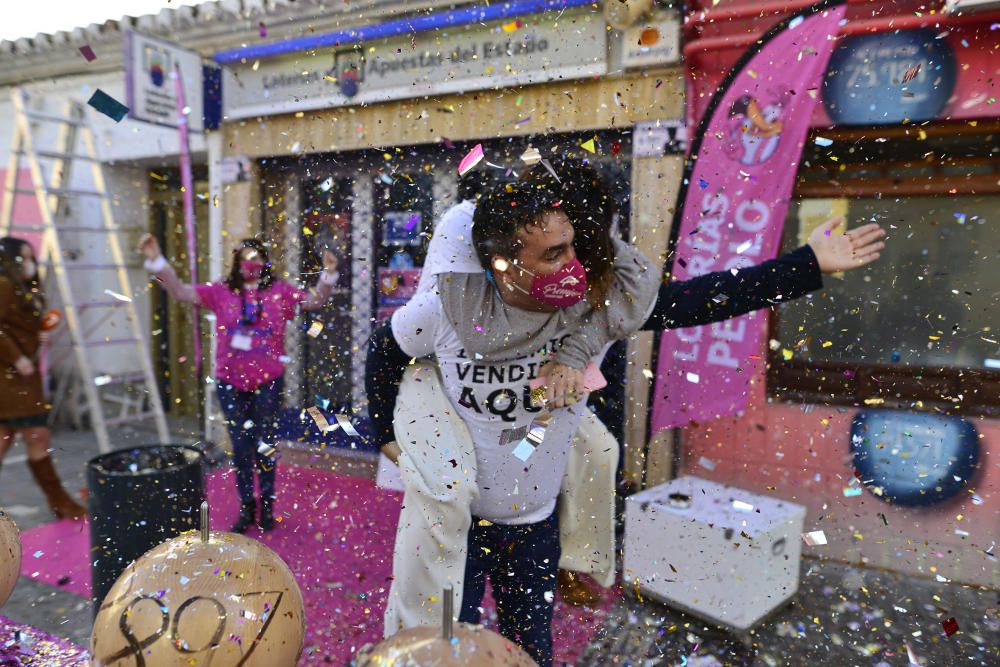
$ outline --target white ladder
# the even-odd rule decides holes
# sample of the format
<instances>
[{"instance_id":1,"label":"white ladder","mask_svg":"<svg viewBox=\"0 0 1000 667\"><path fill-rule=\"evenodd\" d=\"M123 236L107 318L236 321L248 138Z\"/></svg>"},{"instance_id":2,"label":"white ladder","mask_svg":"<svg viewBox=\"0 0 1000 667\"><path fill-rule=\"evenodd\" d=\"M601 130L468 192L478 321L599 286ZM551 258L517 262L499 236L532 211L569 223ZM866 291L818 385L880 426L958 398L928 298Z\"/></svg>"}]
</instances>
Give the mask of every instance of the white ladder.
<instances>
[{"instance_id":1,"label":"white ladder","mask_svg":"<svg viewBox=\"0 0 1000 667\"><path fill-rule=\"evenodd\" d=\"M15 115L15 126L0 222L0 236L31 232L42 234L39 262L40 279L44 280L48 267L53 270L64 308L64 316L77 364L77 384L86 402L86 410L102 453L112 450L107 427L153 419L161 443L169 443L169 432L150 356L136 310L119 234L121 230L114 222L111 200L107 192L102 165L97 156L94 135L85 118L85 108L79 101L69 101L66 117L37 112L29 108L29 97L22 88L12 92ZM60 233L96 234L105 235L112 259L110 264L67 261ZM117 293L127 298L79 301L73 293L74 275L81 271L114 272L117 276ZM138 370L110 375L94 371L90 357L91 351L99 347L120 349L122 355L132 354ZM71 223L69 202L81 198L99 201L103 225L98 228ZM14 218L17 194L35 194L43 224L18 224ZM130 332L116 337L90 338L94 330L121 309L127 312ZM71 189L74 161L86 162L91 165L94 190ZM51 151L35 145L42 142L33 134L33 125L57 129L57 140ZM33 188L19 188L17 182L23 159L30 172ZM104 313L103 319L85 328L82 319L85 313ZM110 418L105 415L106 404L115 404L116 415ZM83 144L83 154L76 152L78 140ZM125 392L117 395L111 394L117 386ZM38 132L43 137L52 133Z\"/></svg>"}]
</instances>

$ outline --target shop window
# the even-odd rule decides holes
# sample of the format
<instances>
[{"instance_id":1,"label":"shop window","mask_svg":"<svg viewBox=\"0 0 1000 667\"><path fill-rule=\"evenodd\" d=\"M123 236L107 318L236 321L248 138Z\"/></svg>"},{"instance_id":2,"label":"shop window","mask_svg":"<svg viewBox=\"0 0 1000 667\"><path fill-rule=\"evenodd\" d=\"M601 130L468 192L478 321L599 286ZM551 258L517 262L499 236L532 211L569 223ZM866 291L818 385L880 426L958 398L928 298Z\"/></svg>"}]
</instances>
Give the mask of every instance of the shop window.
<instances>
[{"instance_id":1,"label":"shop window","mask_svg":"<svg viewBox=\"0 0 1000 667\"><path fill-rule=\"evenodd\" d=\"M376 242L375 258L377 275L374 287L375 320L380 321L388 317L414 295L426 254L426 242L433 226L434 197L433 192L434 175L426 171L385 169L375 177L374 211Z\"/></svg>"},{"instance_id":2,"label":"shop window","mask_svg":"<svg viewBox=\"0 0 1000 667\"><path fill-rule=\"evenodd\" d=\"M770 391L778 397L824 402L934 409L977 414L1000 414L1000 328L997 321L998 291L995 263L1000 240L1000 193L984 195L885 198L871 197L842 200L802 199L792 207L786 226L786 248L794 247L804 240L824 209L844 208L851 228L874 220L890 231L887 246L880 260L867 269L824 278L825 290L809 298L785 304L772 325Z\"/></svg>"}]
</instances>

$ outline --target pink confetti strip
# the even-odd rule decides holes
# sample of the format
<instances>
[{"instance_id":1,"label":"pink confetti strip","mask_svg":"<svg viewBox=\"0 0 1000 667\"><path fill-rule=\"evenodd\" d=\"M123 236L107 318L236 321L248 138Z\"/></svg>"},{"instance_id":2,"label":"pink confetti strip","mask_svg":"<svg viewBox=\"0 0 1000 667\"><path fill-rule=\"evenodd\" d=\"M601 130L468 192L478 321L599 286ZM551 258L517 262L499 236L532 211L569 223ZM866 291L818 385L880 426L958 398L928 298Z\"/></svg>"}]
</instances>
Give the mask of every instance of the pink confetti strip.
<instances>
[{"instance_id":1,"label":"pink confetti strip","mask_svg":"<svg viewBox=\"0 0 1000 667\"><path fill-rule=\"evenodd\" d=\"M475 167L480 162L484 159L484 153L482 144L478 144L460 161L458 168L459 176L464 175Z\"/></svg>"}]
</instances>

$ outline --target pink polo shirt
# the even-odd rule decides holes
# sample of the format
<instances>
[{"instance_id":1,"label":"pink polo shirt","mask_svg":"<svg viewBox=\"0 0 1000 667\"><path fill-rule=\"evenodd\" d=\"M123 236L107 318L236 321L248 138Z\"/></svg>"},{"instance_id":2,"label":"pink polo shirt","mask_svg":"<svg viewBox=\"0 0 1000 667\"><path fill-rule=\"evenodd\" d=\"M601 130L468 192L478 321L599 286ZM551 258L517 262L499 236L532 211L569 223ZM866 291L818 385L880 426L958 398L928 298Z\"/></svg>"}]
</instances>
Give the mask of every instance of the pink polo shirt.
<instances>
[{"instance_id":1,"label":"pink polo shirt","mask_svg":"<svg viewBox=\"0 0 1000 667\"><path fill-rule=\"evenodd\" d=\"M286 323L295 318L298 304L306 299L306 294L283 281L276 281L267 291L245 290L242 295L229 289L224 283L218 282L196 285L195 289L202 305L214 312L216 319L217 355L217 379L226 382L243 391L251 391L281 376L284 371L284 363L279 359L285 355L284 342Z\"/></svg>"}]
</instances>

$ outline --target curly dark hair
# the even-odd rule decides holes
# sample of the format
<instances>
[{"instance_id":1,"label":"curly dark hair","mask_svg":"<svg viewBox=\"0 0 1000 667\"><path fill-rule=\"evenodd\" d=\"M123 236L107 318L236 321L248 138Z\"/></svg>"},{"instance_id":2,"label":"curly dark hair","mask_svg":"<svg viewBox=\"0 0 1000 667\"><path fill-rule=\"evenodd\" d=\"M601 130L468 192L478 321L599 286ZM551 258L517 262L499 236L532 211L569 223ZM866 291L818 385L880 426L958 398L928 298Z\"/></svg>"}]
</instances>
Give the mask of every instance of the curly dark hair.
<instances>
[{"instance_id":1,"label":"curly dark hair","mask_svg":"<svg viewBox=\"0 0 1000 667\"><path fill-rule=\"evenodd\" d=\"M233 259L229 274L224 282L232 291L242 291L245 282L239 267L239 253L244 249L250 248L258 252L263 262L264 266L258 285L258 290L263 291L270 289L274 282L272 269L265 243L257 238L242 239L240 246L233 251Z\"/></svg>"},{"instance_id":2,"label":"curly dark hair","mask_svg":"<svg viewBox=\"0 0 1000 667\"><path fill-rule=\"evenodd\" d=\"M574 247L578 258L587 271L587 300L594 309L603 308L606 294L614 279L614 251L611 235L615 205L609 189L593 167L579 159L565 158L545 164L534 165L515 182L495 184L479 198L473 220L473 243L481 264L487 268L493 256L515 257L522 247L516 233L523 227L538 223L547 210L562 210L575 228Z\"/></svg>"},{"instance_id":3,"label":"curly dark hair","mask_svg":"<svg viewBox=\"0 0 1000 667\"><path fill-rule=\"evenodd\" d=\"M45 299L44 292L39 282L37 273L31 278L24 278L21 268L21 254L23 249L30 246L29 242L20 238L7 236L0 239L0 277L5 277L13 284L16 297L31 310L33 315L37 318L41 318L45 307Z\"/></svg>"}]
</instances>

